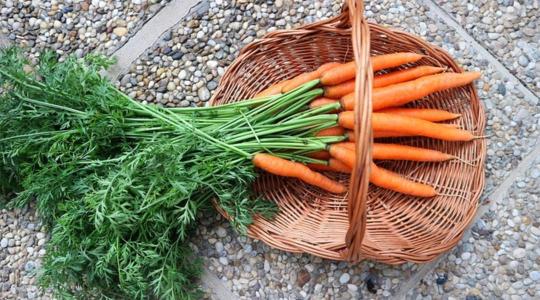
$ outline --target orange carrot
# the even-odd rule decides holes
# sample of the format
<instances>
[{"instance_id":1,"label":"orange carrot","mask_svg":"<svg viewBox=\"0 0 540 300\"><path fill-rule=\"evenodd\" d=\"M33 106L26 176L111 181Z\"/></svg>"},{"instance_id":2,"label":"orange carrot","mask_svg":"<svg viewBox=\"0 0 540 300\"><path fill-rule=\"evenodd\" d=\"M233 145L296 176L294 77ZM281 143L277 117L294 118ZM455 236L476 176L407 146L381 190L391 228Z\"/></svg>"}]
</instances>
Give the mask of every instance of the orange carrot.
<instances>
[{"instance_id":1,"label":"orange carrot","mask_svg":"<svg viewBox=\"0 0 540 300\"><path fill-rule=\"evenodd\" d=\"M355 152L345 147L333 144L328 147L328 150L331 156L338 160L342 162L350 168L353 169L355 166L356 161Z\"/></svg>"},{"instance_id":2,"label":"orange carrot","mask_svg":"<svg viewBox=\"0 0 540 300\"><path fill-rule=\"evenodd\" d=\"M332 127L319 131L316 135L317 137L326 136L338 136L343 135L345 131L344 128L343 128L339 126L334 126L336 127Z\"/></svg>"},{"instance_id":3,"label":"orange carrot","mask_svg":"<svg viewBox=\"0 0 540 300\"><path fill-rule=\"evenodd\" d=\"M416 118L421 119L428 121L435 122L451 120L456 119L462 115L453 113L444 110L421 108L386 108L377 112L402 115Z\"/></svg>"},{"instance_id":4,"label":"orange carrot","mask_svg":"<svg viewBox=\"0 0 540 300\"><path fill-rule=\"evenodd\" d=\"M439 73L445 70L444 68L429 66L421 66L413 68L406 69L375 76L373 80L373 88L382 87L397 83L403 82L419 78L423 76ZM355 88L355 78L336 85L328 86L324 87L324 96L330 98L338 99L350 93L354 92Z\"/></svg>"},{"instance_id":5,"label":"orange carrot","mask_svg":"<svg viewBox=\"0 0 540 300\"><path fill-rule=\"evenodd\" d=\"M398 174L377 166L373 162L371 164L370 182L375 185L384 188L405 194L420 197L432 197L437 195L436 190L431 186L424 184L415 182L405 178Z\"/></svg>"},{"instance_id":6,"label":"orange carrot","mask_svg":"<svg viewBox=\"0 0 540 300\"><path fill-rule=\"evenodd\" d=\"M372 129L375 131L382 131L402 133L410 135L416 135L450 141L469 141L475 138L470 132L415 118L405 116L382 113L372 113ZM346 111L339 114L339 125L348 129L354 129L354 112L350 111Z\"/></svg>"},{"instance_id":7,"label":"orange carrot","mask_svg":"<svg viewBox=\"0 0 540 300\"><path fill-rule=\"evenodd\" d=\"M330 171L342 173L351 173L351 168L350 168L342 162L334 158L329 158L326 165L318 164L308 164L309 167L314 170L321 171Z\"/></svg>"},{"instance_id":8,"label":"orange carrot","mask_svg":"<svg viewBox=\"0 0 540 300\"><path fill-rule=\"evenodd\" d=\"M480 72L465 72L463 73L447 73L431 75L423 77L410 81L373 89L372 97L373 103L373 110L376 111L390 107L400 106L427 96L432 93L465 85L480 77ZM343 97L341 101L344 110L354 110L354 93Z\"/></svg>"},{"instance_id":9,"label":"orange carrot","mask_svg":"<svg viewBox=\"0 0 540 300\"><path fill-rule=\"evenodd\" d=\"M418 135L406 134L408 133L403 133L388 131L373 131L373 137L376 138L381 138L400 137L409 137L416 136ZM459 124L438 124L449 128L459 128Z\"/></svg>"},{"instance_id":10,"label":"orange carrot","mask_svg":"<svg viewBox=\"0 0 540 300\"><path fill-rule=\"evenodd\" d=\"M414 62L420 60L423 56L416 53L400 52L402 53L397 53L375 56L371 58L372 67L373 71L376 71L388 68L396 67L403 64ZM353 61L323 72L321 79L321 83L324 85L336 85L345 82L354 78L356 73L356 63Z\"/></svg>"},{"instance_id":11,"label":"orange carrot","mask_svg":"<svg viewBox=\"0 0 540 300\"><path fill-rule=\"evenodd\" d=\"M356 138L354 134L354 131L350 130L347 130L345 133L345 135L348 139L348 141L353 142L357 141L356 140Z\"/></svg>"},{"instance_id":12,"label":"orange carrot","mask_svg":"<svg viewBox=\"0 0 540 300\"><path fill-rule=\"evenodd\" d=\"M322 73L328 70L338 66L342 65L342 63L336 62L327 62L329 63L322 64L317 70L319 73L319 75L322 75Z\"/></svg>"},{"instance_id":13,"label":"orange carrot","mask_svg":"<svg viewBox=\"0 0 540 300\"><path fill-rule=\"evenodd\" d=\"M322 97L314 100L309 104L310 108L314 108L322 106L329 104L332 104L337 102L337 100Z\"/></svg>"},{"instance_id":14,"label":"orange carrot","mask_svg":"<svg viewBox=\"0 0 540 300\"><path fill-rule=\"evenodd\" d=\"M383 138L400 137L410 137L415 135L413 135L389 131L374 131L373 133L373 137L376 138Z\"/></svg>"},{"instance_id":15,"label":"orange carrot","mask_svg":"<svg viewBox=\"0 0 540 300\"><path fill-rule=\"evenodd\" d=\"M288 83L288 80L285 80L272 85L264 90L255 95L253 98L260 98L268 96L280 94L283 87L284 86Z\"/></svg>"},{"instance_id":16,"label":"orange carrot","mask_svg":"<svg viewBox=\"0 0 540 300\"><path fill-rule=\"evenodd\" d=\"M355 143L353 142L342 142L338 143L335 143L334 145L346 148L350 150L355 151Z\"/></svg>"},{"instance_id":17,"label":"orange carrot","mask_svg":"<svg viewBox=\"0 0 540 300\"><path fill-rule=\"evenodd\" d=\"M377 186L409 195L421 197L430 197L438 195L433 187L423 184L411 181L395 173L379 167L372 162L371 165L370 182ZM355 157L354 152L343 147L331 145L329 151L333 157L343 162L351 168L354 168L356 160Z\"/></svg>"},{"instance_id":18,"label":"orange carrot","mask_svg":"<svg viewBox=\"0 0 540 300\"><path fill-rule=\"evenodd\" d=\"M403 145L397 144L373 143L372 150L372 156L374 160L399 160L422 161L446 161L455 158L454 156L435 150ZM332 145L345 148L355 153L355 143L351 142L340 142Z\"/></svg>"},{"instance_id":19,"label":"orange carrot","mask_svg":"<svg viewBox=\"0 0 540 300\"><path fill-rule=\"evenodd\" d=\"M308 82L319 78L320 74L316 71L311 71L313 72L308 72L300 74L294 78L290 79L288 83L282 87L281 91L282 93L286 93Z\"/></svg>"},{"instance_id":20,"label":"orange carrot","mask_svg":"<svg viewBox=\"0 0 540 300\"><path fill-rule=\"evenodd\" d=\"M388 73L375 76L373 80L373 88L382 87L398 83L413 80L425 76L439 73L444 71L446 68L437 67L431 66L420 66Z\"/></svg>"},{"instance_id":21,"label":"orange carrot","mask_svg":"<svg viewBox=\"0 0 540 300\"><path fill-rule=\"evenodd\" d=\"M328 151L322 150L320 151L312 152L307 155L310 157L316 159L326 160L326 159L330 158L330 153L329 155Z\"/></svg>"},{"instance_id":22,"label":"orange carrot","mask_svg":"<svg viewBox=\"0 0 540 300\"><path fill-rule=\"evenodd\" d=\"M329 62L331 63L326 63L320 66L317 70L310 72L303 73L291 79L287 84L282 87L281 92L284 93L288 92L310 81L320 78L323 72L324 72L342 64L335 62Z\"/></svg>"},{"instance_id":23,"label":"orange carrot","mask_svg":"<svg viewBox=\"0 0 540 300\"><path fill-rule=\"evenodd\" d=\"M335 85L330 86L326 86L324 89L324 96L329 98L338 99L350 93L354 92L355 88L355 79L351 79L351 80Z\"/></svg>"},{"instance_id":24,"label":"orange carrot","mask_svg":"<svg viewBox=\"0 0 540 300\"><path fill-rule=\"evenodd\" d=\"M312 170L305 165L284 159L269 154L259 153L253 157L252 161L255 166L268 172L275 175L296 178L307 183L333 193L343 193L347 191L347 188L343 185L319 173Z\"/></svg>"},{"instance_id":25,"label":"orange carrot","mask_svg":"<svg viewBox=\"0 0 540 300\"><path fill-rule=\"evenodd\" d=\"M455 158L455 157L449 154L440 151L404 145L396 144L374 143L372 149L372 155L374 160L399 160L422 161L428 161L432 162L439 161L446 161Z\"/></svg>"}]
</instances>

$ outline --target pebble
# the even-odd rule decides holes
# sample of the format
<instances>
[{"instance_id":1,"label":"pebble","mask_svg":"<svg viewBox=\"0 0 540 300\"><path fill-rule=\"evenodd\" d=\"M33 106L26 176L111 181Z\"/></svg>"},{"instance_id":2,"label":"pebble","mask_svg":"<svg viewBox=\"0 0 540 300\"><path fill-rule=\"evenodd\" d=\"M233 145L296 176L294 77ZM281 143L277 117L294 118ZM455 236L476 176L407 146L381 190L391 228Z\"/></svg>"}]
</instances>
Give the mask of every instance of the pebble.
<instances>
[{"instance_id":1,"label":"pebble","mask_svg":"<svg viewBox=\"0 0 540 300\"><path fill-rule=\"evenodd\" d=\"M348 283L350 279L350 275L347 273L343 273L339 278L339 282L342 284L346 284Z\"/></svg>"},{"instance_id":2,"label":"pebble","mask_svg":"<svg viewBox=\"0 0 540 300\"><path fill-rule=\"evenodd\" d=\"M226 229L220 226L216 229L216 233L218 237L223 238L227 236L227 232Z\"/></svg>"},{"instance_id":3,"label":"pebble","mask_svg":"<svg viewBox=\"0 0 540 300\"><path fill-rule=\"evenodd\" d=\"M522 248L518 248L513 251L513 255L516 259L520 259L524 258L527 254L526 250Z\"/></svg>"},{"instance_id":4,"label":"pebble","mask_svg":"<svg viewBox=\"0 0 540 300\"><path fill-rule=\"evenodd\" d=\"M201 101L205 101L209 100L211 96L210 92L207 87L200 87L198 91L198 96Z\"/></svg>"},{"instance_id":5,"label":"pebble","mask_svg":"<svg viewBox=\"0 0 540 300\"><path fill-rule=\"evenodd\" d=\"M125 27L116 27L113 31L114 34L120 37L122 37L126 35L128 33L128 29Z\"/></svg>"},{"instance_id":6,"label":"pebble","mask_svg":"<svg viewBox=\"0 0 540 300\"><path fill-rule=\"evenodd\" d=\"M540 281L540 271L533 271L529 273L529 275L530 279L536 282Z\"/></svg>"}]
</instances>

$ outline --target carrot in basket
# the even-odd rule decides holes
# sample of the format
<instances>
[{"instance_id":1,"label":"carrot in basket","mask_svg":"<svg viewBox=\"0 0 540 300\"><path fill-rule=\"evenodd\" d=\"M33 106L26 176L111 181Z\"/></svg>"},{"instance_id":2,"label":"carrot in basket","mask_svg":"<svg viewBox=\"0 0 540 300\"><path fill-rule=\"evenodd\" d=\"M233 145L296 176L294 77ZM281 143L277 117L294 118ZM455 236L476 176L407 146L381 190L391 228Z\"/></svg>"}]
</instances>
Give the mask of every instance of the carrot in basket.
<instances>
[{"instance_id":1,"label":"carrot in basket","mask_svg":"<svg viewBox=\"0 0 540 300\"><path fill-rule=\"evenodd\" d=\"M440 73L446 70L446 68L437 67L431 66L417 66L419 67L409 68L375 76L373 80L373 88L382 87L398 83L413 80L425 76Z\"/></svg>"},{"instance_id":2,"label":"carrot in basket","mask_svg":"<svg viewBox=\"0 0 540 300\"><path fill-rule=\"evenodd\" d=\"M402 133L410 135L415 135L450 141L469 141L475 138L470 132L419 119L400 115L393 115L385 113L372 113L372 128L374 132L379 131ZM354 112L350 111L346 111L339 114L339 125L348 129L354 129Z\"/></svg>"},{"instance_id":3,"label":"carrot in basket","mask_svg":"<svg viewBox=\"0 0 540 300\"><path fill-rule=\"evenodd\" d=\"M425 76L439 73L445 70L444 68L429 66L421 66L417 67L393 72L376 76L373 79L373 88L386 86L397 83L404 82L419 78ZM326 86L324 89L324 95L325 97L337 99L355 91L355 78L336 85Z\"/></svg>"},{"instance_id":4,"label":"carrot in basket","mask_svg":"<svg viewBox=\"0 0 540 300\"><path fill-rule=\"evenodd\" d=\"M324 96L330 98L334 99L338 99L350 93L354 92L355 86L355 79L352 79L345 82L335 85L328 86L324 87Z\"/></svg>"},{"instance_id":5,"label":"carrot in basket","mask_svg":"<svg viewBox=\"0 0 540 300\"><path fill-rule=\"evenodd\" d=\"M427 76L414 80L396 84L385 87L373 89L373 110L378 110L389 107L400 106L410 102L424 97L436 92L465 85L470 83L480 77L480 72L466 72L462 73L446 73Z\"/></svg>"},{"instance_id":6,"label":"carrot in basket","mask_svg":"<svg viewBox=\"0 0 540 300\"><path fill-rule=\"evenodd\" d=\"M373 131L373 138L382 138L401 137L412 137L417 135L406 134L408 133L403 133L388 131ZM459 128L459 124L439 124L441 125L450 128Z\"/></svg>"},{"instance_id":7,"label":"carrot in basket","mask_svg":"<svg viewBox=\"0 0 540 300\"><path fill-rule=\"evenodd\" d=\"M377 166L372 161L371 165L370 182L377 186L405 194L420 197L430 197L435 196L438 194L432 186L414 182L405 178L400 175ZM354 152L346 148L333 145L331 145L329 149L332 156L341 161L351 168L354 168L355 164L355 157Z\"/></svg>"},{"instance_id":8,"label":"carrot in basket","mask_svg":"<svg viewBox=\"0 0 540 300\"><path fill-rule=\"evenodd\" d=\"M307 183L333 193L343 193L347 191L347 188L343 185L319 173L312 170L305 165L291 161L268 154L262 153L254 154L252 161L255 166L272 174L280 176L296 178Z\"/></svg>"},{"instance_id":9,"label":"carrot in basket","mask_svg":"<svg viewBox=\"0 0 540 300\"><path fill-rule=\"evenodd\" d=\"M326 165L318 164L308 164L309 167L314 170L323 171L330 171L342 173L347 173L347 174L351 173L351 168L342 162L334 158L329 158Z\"/></svg>"},{"instance_id":10,"label":"carrot in basket","mask_svg":"<svg viewBox=\"0 0 540 300\"><path fill-rule=\"evenodd\" d=\"M430 162L445 161L450 160L456 158L449 154L440 151L404 145L398 144L374 143L372 149L372 155L374 160L398 160L419 161Z\"/></svg>"},{"instance_id":11,"label":"carrot in basket","mask_svg":"<svg viewBox=\"0 0 540 300\"><path fill-rule=\"evenodd\" d=\"M375 185L384 188L398 192L408 195L420 197L433 197L437 195L436 190L431 186L424 184L415 182L408 179L398 174L380 167L371 162L370 178L370 182Z\"/></svg>"},{"instance_id":12,"label":"carrot in basket","mask_svg":"<svg viewBox=\"0 0 540 300\"><path fill-rule=\"evenodd\" d=\"M312 152L306 155L311 158L325 160L329 158L330 158L330 153L329 155L328 151L322 150L320 151Z\"/></svg>"},{"instance_id":13,"label":"carrot in basket","mask_svg":"<svg viewBox=\"0 0 540 300\"><path fill-rule=\"evenodd\" d=\"M415 80L399 83L384 87L374 88L372 93L373 109L375 111L381 110L386 108L400 106L422 98L432 93L465 85L480 77L480 72L465 72L463 73L447 73L431 75L419 78ZM343 97L341 101L344 110L354 110L354 92Z\"/></svg>"},{"instance_id":14,"label":"carrot in basket","mask_svg":"<svg viewBox=\"0 0 540 300\"><path fill-rule=\"evenodd\" d=\"M273 95L277 95L280 94L283 87L284 86L289 82L289 80L285 80L272 85L264 90L255 95L253 98L260 98Z\"/></svg>"},{"instance_id":15,"label":"carrot in basket","mask_svg":"<svg viewBox=\"0 0 540 300\"><path fill-rule=\"evenodd\" d=\"M401 52L375 56L371 57L372 69L376 71L388 68L396 67L403 64L414 62L420 60L423 56L417 53ZM356 73L356 63L352 61L342 65L323 72L321 79L321 83L324 85L336 85L345 82L354 78Z\"/></svg>"},{"instance_id":16,"label":"carrot in basket","mask_svg":"<svg viewBox=\"0 0 540 300\"><path fill-rule=\"evenodd\" d=\"M312 80L319 79L322 73L341 64L337 62L329 62L331 63L326 63L320 66L317 70L310 72L303 73L291 79L287 84L282 87L281 92L284 93L288 92Z\"/></svg>"},{"instance_id":17,"label":"carrot in basket","mask_svg":"<svg viewBox=\"0 0 540 300\"><path fill-rule=\"evenodd\" d=\"M462 115L453 113L443 110L436 109L418 108L386 108L377 112L394 114L407 116L425 120L428 121L435 122L451 120L455 119L460 117Z\"/></svg>"},{"instance_id":18,"label":"carrot in basket","mask_svg":"<svg viewBox=\"0 0 540 300\"><path fill-rule=\"evenodd\" d=\"M404 145L398 144L377 143L373 143L372 148L372 158L375 160L400 160L433 162L450 160L456 158L453 156L440 151ZM351 142L340 142L332 145L339 147L345 148L355 153L355 143Z\"/></svg>"},{"instance_id":19,"label":"carrot in basket","mask_svg":"<svg viewBox=\"0 0 540 300\"><path fill-rule=\"evenodd\" d=\"M329 104L332 104L337 102L337 100L322 97L314 100L309 104L310 108L314 108L322 106Z\"/></svg>"},{"instance_id":20,"label":"carrot in basket","mask_svg":"<svg viewBox=\"0 0 540 300\"><path fill-rule=\"evenodd\" d=\"M339 136L344 134L345 132L344 128L339 126L335 126L319 131L316 135L317 137L326 136Z\"/></svg>"}]
</instances>

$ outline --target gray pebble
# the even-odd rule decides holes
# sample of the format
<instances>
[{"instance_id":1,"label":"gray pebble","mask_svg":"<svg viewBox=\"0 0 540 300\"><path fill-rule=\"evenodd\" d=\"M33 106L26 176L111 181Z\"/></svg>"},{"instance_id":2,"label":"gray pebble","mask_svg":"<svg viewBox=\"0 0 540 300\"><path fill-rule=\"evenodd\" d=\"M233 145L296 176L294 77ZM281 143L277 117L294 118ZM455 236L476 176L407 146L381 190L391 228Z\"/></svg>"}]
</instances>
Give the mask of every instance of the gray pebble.
<instances>
[{"instance_id":1,"label":"gray pebble","mask_svg":"<svg viewBox=\"0 0 540 300\"><path fill-rule=\"evenodd\" d=\"M208 88L204 87L200 87L198 91L198 96L201 101L206 101L210 99L210 95L211 96L209 91Z\"/></svg>"}]
</instances>

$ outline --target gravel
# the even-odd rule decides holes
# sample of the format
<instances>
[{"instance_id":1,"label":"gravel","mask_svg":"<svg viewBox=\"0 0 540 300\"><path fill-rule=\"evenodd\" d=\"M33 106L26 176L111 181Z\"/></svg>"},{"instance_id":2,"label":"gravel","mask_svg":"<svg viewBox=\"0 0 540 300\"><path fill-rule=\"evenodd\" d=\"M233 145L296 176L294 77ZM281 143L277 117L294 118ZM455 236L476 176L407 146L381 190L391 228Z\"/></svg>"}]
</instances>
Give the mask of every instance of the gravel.
<instances>
[{"instance_id":1,"label":"gravel","mask_svg":"<svg viewBox=\"0 0 540 300\"><path fill-rule=\"evenodd\" d=\"M14 43L28 47L28 51L33 55L47 48L52 49L61 55L74 53L78 56L82 56L91 51L96 51L109 54L125 43L133 33L137 31L143 24L166 4L169 0L134 1L104 0L81 1L77 0L59 1L17 1L5 0L0 7L0 32L4 34Z\"/></svg>"},{"instance_id":2,"label":"gravel","mask_svg":"<svg viewBox=\"0 0 540 300\"><path fill-rule=\"evenodd\" d=\"M39 268L41 264L41 258L46 254L45 244L48 237L35 212L34 205L24 209L9 210L2 209L0 212L0 299L35 299L39 297L41 299L50 299L52 295L47 291L39 290L36 286L36 272Z\"/></svg>"},{"instance_id":3,"label":"gravel","mask_svg":"<svg viewBox=\"0 0 540 300\"><path fill-rule=\"evenodd\" d=\"M205 261L208 269L223 281L224 285L229 289L240 299L304 299L310 296L314 299L338 299L379 298L388 297L394 289L416 272L418 266L413 264L407 264L400 266L391 266L370 262L354 264L324 260L320 258L304 254L293 254L274 249L259 241L237 234L224 219L219 216L210 213L201 219L204 223L196 229L194 247Z\"/></svg>"},{"instance_id":4,"label":"gravel","mask_svg":"<svg viewBox=\"0 0 540 300\"><path fill-rule=\"evenodd\" d=\"M462 27L495 56L513 73L526 83L530 89L540 96L540 81L537 80L537 76L540 71L540 13L540 2L536 0L515 1L511 0L495 1L483 0L477 1L457 0L434 0L456 19Z\"/></svg>"},{"instance_id":5,"label":"gravel","mask_svg":"<svg viewBox=\"0 0 540 300\"><path fill-rule=\"evenodd\" d=\"M506 298L510 299L540 299L540 293L540 236L540 193L537 189L540 185L540 178L531 175L540 171L540 157L522 178L516 178L508 196L500 203L491 203L487 214L474 225L471 235L460 243L442 262L435 271L425 276L420 286L408 296L431 297L435 298L450 297L461 299L468 296L478 296L484 299ZM450 280L443 284L437 284L436 279L439 274L446 274ZM474 252L468 261L462 259L464 254L471 250Z\"/></svg>"},{"instance_id":6,"label":"gravel","mask_svg":"<svg viewBox=\"0 0 540 300\"><path fill-rule=\"evenodd\" d=\"M207 6L199 5L197 10L161 37L160 41L151 48L133 64L128 72L120 77L119 86L131 96L145 103L155 103L170 107L181 106L182 100L188 101L190 106L204 106L218 86L218 81L225 69L237 56L239 51L244 45L269 32L279 29L289 29L298 25L334 15L341 9L341 5L334 1L306 1L292 5L292 1L285 0L270 5L262 1L209 1ZM166 88L172 82L176 88L171 91Z\"/></svg>"},{"instance_id":7,"label":"gravel","mask_svg":"<svg viewBox=\"0 0 540 300\"><path fill-rule=\"evenodd\" d=\"M482 78L476 84L479 95L485 108L487 121L486 134L489 138L487 142L486 185L485 196L504 179L534 147L538 137L540 110L538 98L527 99L516 87L515 83L505 77L473 48L462 39L457 32L447 25L434 13L413 1L391 1L366 6L368 19L383 24L418 35L430 42L441 47L449 52L464 69L482 71Z\"/></svg>"}]
</instances>

